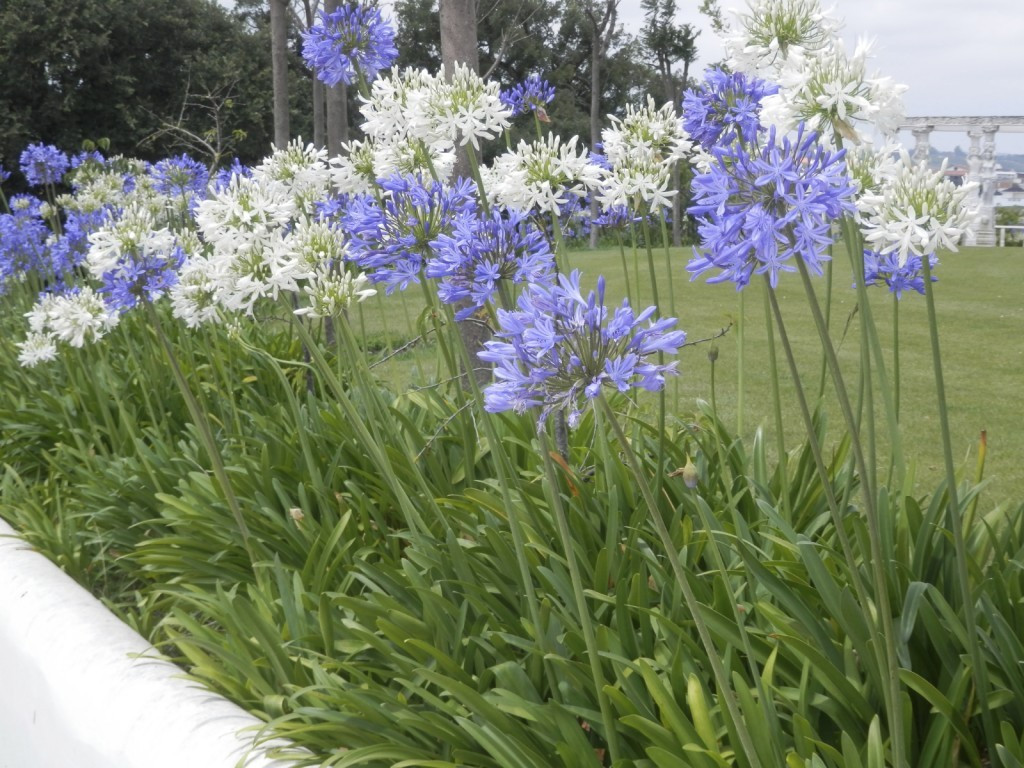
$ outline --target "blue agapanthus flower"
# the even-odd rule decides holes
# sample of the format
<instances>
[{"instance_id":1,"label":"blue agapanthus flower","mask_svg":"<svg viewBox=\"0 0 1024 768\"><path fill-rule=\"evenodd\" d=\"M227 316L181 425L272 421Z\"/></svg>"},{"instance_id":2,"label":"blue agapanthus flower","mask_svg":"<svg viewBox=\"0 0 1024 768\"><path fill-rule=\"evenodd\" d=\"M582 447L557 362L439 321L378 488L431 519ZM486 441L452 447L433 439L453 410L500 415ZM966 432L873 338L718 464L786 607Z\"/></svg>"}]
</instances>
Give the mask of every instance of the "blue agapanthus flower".
<instances>
[{"instance_id":1,"label":"blue agapanthus flower","mask_svg":"<svg viewBox=\"0 0 1024 768\"><path fill-rule=\"evenodd\" d=\"M252 175L252 169L246 166L236 157L233 160L230 166L217 170L212 181L212 192L218 192L222 191L230 185L232 177L236 176L249 177Z\"/></svg>"},{"instance_id":2,"label":"blue agapanthus flower","mask_svg":"<svg viewBox=\"0 0 1024 768\"><path fill-rule=\"evenodd\" d=\"M91 211L68 211L60 236L51 238L49 255L53 277L60 286L73 277L76 268L83 264L89 248L88 235L101 227L107 220L111 209L107 206Z\"/></svg>"},{"instance_id":3,"label":"blue agapanthus flower","mask_svg":"<svg viewBox=\"0 0 1024 768\"><path fill-rule=\"evenodd\" d=\"M865 285L878 285L885 284L898 300L904 291L911 290L924 295L925 288L922 257L911 253L901 266L898 251L882 254L869 249L864 250L864 262ZM933 268L938 265L938 258L932 254L929 258L929 267ZM933 274L931 281L936 283L937 279Z\"/></svg>"},{"instance_id":4,"label":"blue agapanthus flower","mask_svg":"<svg viewBox=\"0 0 1024 768\"><path fill-rule=\"evenodd\" d=\"M2 164L0 164L0 184L8 180L12 174L4 168Z\"/></svg>"},{"instance_id":5,"label":"blue agapanthus flower","mask_svg":"<svg viewBox=\"0 0 1024 768\"><path fill-rule=\"evenodd\" d=\"M753 142L761 128L759 116L761 102L764 97L778 92L778 86L741 72L728 73L718 68L706 70L704 82L695 89L689 89L684 92L682 104L684 130L708 152L716 145L731 143L738 137L747 142Z\"/></svg>"},{"instance_id":6,"label":"blue agapanthus flower","mask_svg":"<svg viewBox=\"0 0 1024 768\"><path fill-rule=\"evenodd\" d=\"M833 241L831 223L847 212L853 212L854 186L847 173L843 150L835 152L818 145L816 132L807 131L801 122L795 137L778 138L773 127L760 144L745 145L739 142L711 149L713 161L708 172L693 178L694 203L687 211L698 217L698 230L701 242L687 268L695 277L709 271L719 271L708 282L735 282L738 290L749 284L752 274L767 274L773 288L777 285L779 272L796 270L789 261L796 255L816 274L821 274L820 262L828 260L827 248Z\"/></svg>"},{"instance_id":7,"label":"blue agapanthus flower","mask_svg":"<svg viewBox=\"0 0 1024 768\"><path fill-rule=\"evenodd\" d=\"M181 247L175 247L169 252L143 250L132 258L123 258L116 269L103 273L101 287L98 292L103 295L105 303L114 311L124 312L138 305L141 300L152 301L160 297L178 282L179 271L185 259L184 253Z\"/></svg>"},{"instance_id":8,"label":"blue agapanthus flower","mask_svg":"<svg viewBox=\"0 0 1024 768\"><path fill-rule=\"evenodd\" d=\"M303 59L321 81L330 86L343 82L347 84L354 82L360 74L369 81L380 71L389 68L398 56L394 41L395 30L391 24L384 20L379 9L357 3L346 3L330 14L321 13L321 20L303 33Z\"/></svg>"},{"instance_id":9,"label":"blue agapanthus flower","mask_svg":"<svg viewBox=\"0 0 1024 768\"><path fill-rule=\"evenodd\" d=\"M500 98L502 103L512 111L512 117L531 112L536 112L545 120L544 106L554 100L555 90L553 86L537 74L531 74L522 82L510 89L501 91Z\"/></svg>"},{"instance_id":10,"label":"blue agapanthus flower","mask_svg":"<svg viewBox=\"0 0 1024 768\"><path fill-rule=\"evenodd\" d=\"M561 274L555 284L531 286L519 296L518 310L498 310L499 329L495 339L488 341L478 357L493 364L496 381L485 389L485 409L491 412L512 410L518 413L540 407L538 426L554 411L566 411L569 424L575 426L589 402L596 398L605 386L623 393L637 387L654 392L664 387L665 375L674 375L677 362L657 363L656 353L675 354L685 342L686 334L674 329L676 318L651 319L656 310L653 306L636 315L626 300L612 311L604 306L605 280L599 276L596 289L584 297L580 288L580 271L568 275Z\"/></svg>"},{"instance_id":11,"label":"blue agapanthus flower","mask_svg":"<svg viewBox=\"0 0 1024 768\"><path fill-rule=\"evenodd\" d=\"M48 241L51 234L50 228L41 215L42 201L31 195L14 195L10 201L11 213L0 214L0 291L9 280L33 273L45 278L50 276L50 259Z\"/></svg>"},{"instance_id":12,"label":"blue agapanthus flower","mask_svg":"<svg viewBox=\"0 0 1024 768\"><path fill-rule=\"evenodd\" d=\"M209 181L209 172L205 165L185 154L181 156L164 159L149 167L148 174L153 181L155 191L173 198L178 198L191 202L198 196L205 196Z\"/></svg>"},{"instance_id":13,"label":"blue agapanthus flower","mask_svg":"<svg viewBox=\"0 0 1024 768\"><path fill-rule=\"evenodd\" d=\"M460 214L475 212L476 202L475 185L461 178L451 187L435 182L424 183L419 177L406 175L377 180L383 192L380 200L370 195L353 195L341 219L341 225L349 235L349 257L365 270L371 281L384 283L389 294L397 288L403 290L411 283L418 283L428 259L432 254L432 242L442 235L450 233L453 223Z\"/></svg>"},{"instance_id":14,"label":"blue agapanthus flower","mask_svg":"<svg viewBox=\"0 0 1024 768\"><path fill-rule=\"evenodd\" d=\"M55 146L39 143L29 145L22 153L20 157L20 167L30 185L37 186L60 183L70 164L68 156Z\"/></svg>"},{"instance_id":15,"label":"blue agapanthus flower","mask_svg":"<svg viewBox=\"0 0 1024 768\"><path fill-rule=\"evenodd\" d=\"M456 218L450 234L442 234L431 244L435 253L426 265L426 277L440 278L438 293L442 301L448 303L467 302L456 314L456 319L462 320L490 301L509 284L549 283L554 279L555 259L542 232L516 211L505 213L495 210L488 216L479 216L474 213L464 213Z\"/></svg>"}]
</instances>

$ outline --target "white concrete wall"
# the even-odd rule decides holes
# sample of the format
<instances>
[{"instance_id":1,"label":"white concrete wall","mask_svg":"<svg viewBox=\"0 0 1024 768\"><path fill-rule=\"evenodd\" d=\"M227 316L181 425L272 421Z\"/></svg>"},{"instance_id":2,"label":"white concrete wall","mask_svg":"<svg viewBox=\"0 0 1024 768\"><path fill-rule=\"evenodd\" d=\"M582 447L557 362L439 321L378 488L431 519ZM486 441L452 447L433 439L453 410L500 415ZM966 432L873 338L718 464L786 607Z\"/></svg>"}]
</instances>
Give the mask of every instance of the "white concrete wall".
<instances>
[{"instance_id":1,"label":"white concrete wall","mask_svg":"<svg viewBox=\"0 0 1024 768\"><path fill-rule=\"evenodd\" d=\"M289 763L269 760L261 749L252 751L255 729L261 722L232 703L181 678L181 669L157 658L153 648L44 557L28 549L0 519L0 768L233 768L244 760L245 768L285 768Z\"/></svg>"}]
</instances>

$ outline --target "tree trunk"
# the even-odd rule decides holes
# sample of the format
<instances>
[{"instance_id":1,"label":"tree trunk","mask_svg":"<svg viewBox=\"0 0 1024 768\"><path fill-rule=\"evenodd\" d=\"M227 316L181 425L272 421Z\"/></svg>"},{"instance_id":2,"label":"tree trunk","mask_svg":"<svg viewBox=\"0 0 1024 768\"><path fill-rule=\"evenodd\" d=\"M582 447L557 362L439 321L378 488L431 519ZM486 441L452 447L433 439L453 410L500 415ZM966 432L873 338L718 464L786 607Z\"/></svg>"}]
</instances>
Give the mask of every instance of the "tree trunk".
<instances>
[{"instance_id":1,"label":"tree trunk","mask_svg":"<svg viewBox=\"0 0 1024 768\"><path fill-rule=\"evenodd\" d=\"M441 52L446 78L450 80L456 63L463 63L479 73L479 65L476 8L477 0L440 0ZM458 324L461 337L471 361L477 361L477 355L491 335L490 330L485 323L472 318ZM454 171L455 177L471 178L471 170L466 149L459 149ZM477 383L481 385L490 381L490 371L483 365L478 365L475 374ZM469 379L463 378L463 386L469 388Z\"/></svg>"},{"instance_id":2,"label":"tree trunk","mask_svg":"<svg viewBox=\"0 0 1024 768\"><path fill-rule=\"evenodd\" d=\"M340 83L336 86L325 88L326 98L326 146L331 157L340 154L342 142L347 139L347 87L344 83ZM341 0L324 0L324 11L329 14L337 10Z\"/></svg>"},{"instance_id":3,"label":"tree trunk","mask_svg":"<svg viewBox=\"0 0 1024 768\"><path fill-rule=\"evenodd\" d=\"M278 148L284 148L290 140L290 130L287 62L288 56L288 8L286 0L269 0L270 6L271 53L272 67L274 144Z\"/></svg>"},{"instance_id":4,"label":"tree trunk","mask_svg":"<svg viewBox=\"0 0 1024 768\"><path fill-rule=\"evenodd\" d=\"M605 0L604 10L599 21L591 0L587 5L586 12L591 24L592 32L591 61L590 143L592 152L600 141L601 125L600 103L601 97L601 64L606 57L615 31L615 25L619 0ZM597 248L598 231L594 226L590 229L590 248ZM590 210L592 222L597 215L598 208L596 199L591 196Z\"/></svg>"}]
</instances>

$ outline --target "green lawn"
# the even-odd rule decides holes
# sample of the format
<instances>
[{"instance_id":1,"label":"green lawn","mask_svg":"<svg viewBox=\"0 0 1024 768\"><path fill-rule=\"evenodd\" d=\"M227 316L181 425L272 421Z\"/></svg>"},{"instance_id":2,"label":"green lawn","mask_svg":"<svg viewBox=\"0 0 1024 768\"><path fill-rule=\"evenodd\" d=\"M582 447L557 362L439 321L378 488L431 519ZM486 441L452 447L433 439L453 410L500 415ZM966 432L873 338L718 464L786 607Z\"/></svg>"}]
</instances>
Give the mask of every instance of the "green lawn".
<instances>
[{"instance_id":1,"label":"green lawn","mask_svg":"<svg viewBox=\"0 0 1024 768\"><path fill-rule=\"evenodd\" d=\"M1013 248L969 248L942 256L935 286L954 453L958 468L970 477L974 473L980 432L986 430L988 441L986 468L988 503L1024 499L1024 415L1019 397L1024 369L1024 303L1013 287L1024 283L1024 250ZM688 420L698 400L711 401L711 364L707 356L712 343L719 349L715 370L717 407L726 425L737 425L737 324L741 299L731 284L708 285L702 281L690 282L685 271L690 249L672 249L674 313L692 341L711 337L731 325L725 337L684 349L680 355L680 377L668 389L677 417ZM919 491L932 490L942 477L942 455L924 297L906 293L900 307L901 419L905 456L915 463ZM774 442L763 284L754 281L744 294L745 341L743 435L749 439L760 426ZM801 362L805 387L816 395L820 373L821 349L797 274L783 276L778 291L788 331ZM858 361L858 321L853 293L846 254L839 250L835 263L833 332L852 385ZM421 305L417 291L406 297L394 296L362 305L363 319L371 337L382 332L385 320L393 342L409 337L407 317L414 323ZM606 303L616 305L626 291L619 249L570 252L571 267L582 269L586 286L603 272L608 282ZM432 353L399 356L385 369L394 386L425 383L435 375ZM891 373L893 298L884 288L872 288L873 310ZM788 446L795 446L803 431L792 384L779 351L783 382L782 396ZM652 302L646 252L639 253L639 272L634 272L633 255L626 253L631 287L640 290L639 306ZM670 294L663 249L654 252L662 314L669 314ZM833 435L839 432L839 410L830 408ZM818 278L819 293L824 293L825 279ZM825 398L835 398L829 388Z\"/></svg>"}]
</instances>

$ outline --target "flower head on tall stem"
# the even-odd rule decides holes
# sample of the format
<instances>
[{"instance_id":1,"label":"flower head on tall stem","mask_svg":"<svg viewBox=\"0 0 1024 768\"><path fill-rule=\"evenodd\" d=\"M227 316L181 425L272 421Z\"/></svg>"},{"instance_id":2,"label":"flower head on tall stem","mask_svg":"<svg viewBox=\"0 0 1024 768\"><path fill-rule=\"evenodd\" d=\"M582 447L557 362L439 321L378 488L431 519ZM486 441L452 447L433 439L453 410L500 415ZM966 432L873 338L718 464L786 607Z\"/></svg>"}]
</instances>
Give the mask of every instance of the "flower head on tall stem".
<instances>
[{"instance_id":1,"label":"flower head on tall stem","mask_svg":"<svg viewBox=\"0 0 1024 768\"><path fill-rule=\"evenodd\" d=\"M35 143L28 146L22 153L20 157L20 164L21 170L29 184L33 186L51 185L60 183L69 167L70 161L66 154L53 145L45 145L41 143Z\"/></svg>"},{"instance_id":2,"label":"flower head on tall stem","mask_svg":"<svg viewBox=\"0 0 1024 768\"><path fill-rule=\"evenodd\" d=\"M452 188L437 182L425 183L419 176L397 176L380 180L381 200L368 195L354 195L341 219L341 225L349 234L349 258L366 270L371 281L385 283L387 294L419 281L420 275L432 253L432 241L449 231L456 217L475 208L475 186L470 182L460 179Z\"/></svg>"},{"instance_id":3,"label":"flower head on tall stem","mask_svg":"<svg viewBox=\"0 0 1024 768\"><path fill-rule=\"evenodd\" d=\"M901 299L903 291L912 290L923 295L925 291L922 256L910 255L902 264L897 253L881 254L866 248L864 254L864 277L865 285L886 285L897 300ZM928 257L930 268L934 269L938 264L938 259L932 254ZM937 278L932 276L932 282L936 282Z\"/></svg>"},{"instance_id":4,"label":"flower head on tall stem","mask_svg":"<svg viewBox=\"0 0 1024 768\"><path fill-rule=\"evenodd\" d=\"M580 273L575 271L570 275L561 274L555 284L531 286L519 296L518 310L498 310L499 330L478 357L493 364L496 381L485 389L485 408L492 413L510 410L520 413L540 407L538 426L554 411L567 411L570 426L577 424L586 406L597 398L604 386L624 393L636 387L653 392L664 387L665 375L675 375L676 361L667 364L651 361L657 353L675 354L685 342L685 332L671 329L677 324L675 318L651 319L657 308L651 307L636 315L626 300L612 311L604 306L605 279L599 276L596 289L584 297L580 285Z\"/></svg>"},{"instance_id":5,"label":"flower head on tall stem","mask_svg":"<svg viewBox=\"0 0 1024 768\"><path fill-rule=\"evenodd\" d=\"M330 14L321 13L320 21L303 33L303 58L319 79L330 87L342 83L351 84L361 75L367 80L372 80L379 71L389 68L399 54L394 44L395 30L384 18L378 8L358 3L346 3Z\"/></svg>"},{"instance_id":6,"label":"flower head on tall stem","mask_svg":"<svg viewBox=\"0 0 1024 768\"><path fill-rule=\"evenodd\" d=\"M185 154L159 161L149 168L149 175L153 180L154 189L159 193L171 198L181 198L192 202L199 196L205 196L209 179L209 173L206 166Z\"/></svg>"},{"instance_id":7,"label":"flower head on tall stem","mask_svg":"<svg viewBox=\"0 0 1024 768\"><path fill-rule=\"evenodd\" d=\"M552 101L555 95L555 89L550 83L542 78L539 74L534 73L529 75L526 79L512 88L501 92L500 96L501 100L511 111L511 118L532 112L546 116L544 106Z\"/></svg>"},{"instance_id":8,"label":"flower head on tall stem","mask_svg":"<svg viewBox=\"0 0 1024 768\"><path fill-rule=\"evenodd\" d=\"M516 150L507 152L496 157L490 168L483 171L484 183L488 193L497 204L522 213L545 212L558 216L562 207L573 197L581 198L600 185L602 174L601 167L589 161L588 153L584 150L577 151L578 136L574 136L564 143L556 134L547 134L544 139L530 143L521 141Z\"/></svg>"},{"instance_id":9,"label":"flower head on tall stem","mask_svg":"<svg viewBox=\"0 0 1024 768\"><path fill-rule=\"evenodd\" d=\"M945 175L945 164L934 173L924 162L915 164L908 153L903 149L900 162L889 168L878 189L862 195L859 205L861 212L861 225L865 240L881 254L897 253L901 266L912 254L921 257L929 256L943 248L955 251L960 238L968 232L977 214L976 210L968 207L967 201L975 188L971 185L955 186Z\"/></svg>"},{"instance_id":10,"label":"flower head on tall stem","mask_svg":"<svg viewBox=\"0 0 1024 768\"><path fill-rule=\"evenodd\" d=\"M503 284L528 284L550 283L554 278L555 261L544 234L516 212L503 213L495 209L490 216L478 215L474 212L463 213L456 218L450 234L442 234L431 244L435 254L427 263L426 277L441 278L437 294L446 303L468 302L455 316L460 321L493 299Z\"/></svg>"},{"instance_id":11,"label":"flower head on tall stem","mask_svg":"<svg viewBox=\"0 0 1024 768\"><path fill-rule=\"evenodd\" d=\"M735 281L738 290L746 286L752 274L768 274L772 286L776 286L779 273L796 269L788 261L795 256L802 259L813 272L821 274L820 262L828 260L827 247L833 240L831 222L853 209L854 186L846 172L843 151L833 152L819 145L816 134L800 126L795 136L778 138L773 127L761 144L748 147L739 143L713 149L710 170L693 180L694 203L687 211L698 216L701 244L687 268L695 277L711 270L720 270L709 282Z\"/></svg>"},{"instance_id":12,"label":"flower head on tall stem","mask_svg":"<svg viewBox=\"0 0 1024 768\"><path fill-rule=\"evenodd\" d=\"M756 77L739 72L728 73L719 68L706 70L703 83L697 87L684 91L682 105L684 130L707 152L715 146L729 144L738 138L747 143L755 141L759 132L763 130L759 117L761 102L767 96L777 92L778 86Z\"/></svg>"},{"instance_id":13,"label":"flower head on tall stem","mask_svg":"<svg viewBox=\"0 0 1024 768\"><path fill-rule=\"evenodd\" d=\"M724 41L731 69L771 75L782 66L788 57L806 51L818 51L829 47L838 35L838 24L823 11L818 0L748 0L747 9L736 14L735 22Z\"/></svg>"},{"instance_id":14,"label":"flower head on tall stem","mask_svg":"<svg viewBox=\"0 0 1024 768\"><path fill-rule=\"evenodd\" d=\"M627 106L624 118L610 117L612 125L602 131L602 151L608 167L603 174L598 197L603 207L634 204L640 200L652 207L671 206L671 199L676 193L670 186L673 167L686 156L692 145L672 104L668 102L659 108L650 96L642 107Z\"/></svg>"}]
</instances>

